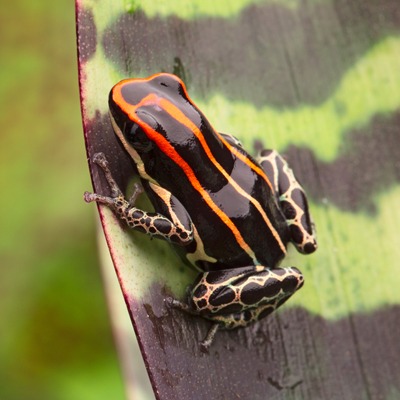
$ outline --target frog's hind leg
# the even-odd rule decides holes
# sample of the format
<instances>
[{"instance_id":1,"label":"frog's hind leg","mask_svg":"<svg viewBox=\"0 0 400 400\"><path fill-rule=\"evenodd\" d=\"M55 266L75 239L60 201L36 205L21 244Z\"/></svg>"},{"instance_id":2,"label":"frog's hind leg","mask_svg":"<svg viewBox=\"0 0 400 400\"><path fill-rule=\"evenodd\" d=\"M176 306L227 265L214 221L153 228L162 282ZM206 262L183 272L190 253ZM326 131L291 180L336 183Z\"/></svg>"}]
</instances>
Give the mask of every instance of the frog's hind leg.
<instances>
[{"instance_id":1,"label":"frog's hind leg","mask_svg":"<svg viewBox=\"0 0 400 400\"><path fill-rule=\"evenodd\" d=\"M313 252L317 249L317 245L314 228L309 211L306 194L288 164L276 150L263 150L260 154L258 161L262 167L272 184L277 195L277 200L285 217L291 233L291 238L298 251L304 254L308 254Z\"/></svg>"},{"instance_id":2,"label":"frog's hind leg","mask_svg":"<svg viewBox=\"0 0 400 400\"><path fill-rule=\"evenodd\" d=\"M233 328L246 325L267 315L274 311L299 289L305 282L300 271L295 267L270 269L262 266L250 266L247 267L205 272L199 275L190 292L189 305L196 313L220 323L226 328Z\"/></svg>"},{"instance_id":3,"label":"frog's hind leg","mask_svg":"<svg viewBox=\"0 0 400 400\"><path fill-rule=\"evenodd\" d=\"M232 329L246 326L270 314L302 287L304 280L300 271L296 267L270 269L262 266L251 266L239 268L204 272L199 274L188 294L188 304L170 298L170 303L173 307L178 308L193 315L201 316L215 322L202 343L203 350L208 348L211 343L218 328Z\"/></svg>"}]
</instances>

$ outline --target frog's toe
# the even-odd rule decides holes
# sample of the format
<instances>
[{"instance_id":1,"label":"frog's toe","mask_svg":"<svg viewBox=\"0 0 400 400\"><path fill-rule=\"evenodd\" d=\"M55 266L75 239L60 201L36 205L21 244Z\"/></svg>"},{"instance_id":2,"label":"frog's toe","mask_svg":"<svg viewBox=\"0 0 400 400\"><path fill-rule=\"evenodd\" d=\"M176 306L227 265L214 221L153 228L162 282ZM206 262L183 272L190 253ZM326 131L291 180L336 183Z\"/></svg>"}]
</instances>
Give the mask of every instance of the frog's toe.
<instances>
[{"instance_id":1,"label":"frog's toe","mask_svg":"<svg viewBox=\"0 0 400 400\"><path fill-rule=\"evenodd\" d=\"M98 152L93 155L92 161L98 165L103 167L107 167L108 166L108 162L105 155L102 152Z\"/></svg>"},{"instance_id":2,"label":"frog's toe","mask_svg":"<svg viewBox=\"0 0 400 400\"><path fill-rule=\"evenodd\" d=\"M89 203L95 201L94 193L93 193L86 191L83 196L84 197L84 201L87 203Z\"/></svg>"},{"instance_id":3,"label":"frog's toe","mask_svg":"<svg viewBox=\"0 0 400 400\"><path fill-rule=\"evenodd\" d=\"M214 340L216 334L221 325L218 323L213 323L206 336L200 344L200 348L203 353L208 353L211 345Z\"/></svg>"},{"instance_id":4,"label":"frog's toe","mask_svg":"<svg viewBox=\"0 0 400 400\"><path fill-rule=\"evenodd\" d=\"M172 297L166 297L164 301L169 308L172 308L180 310L188 314L198 316L199 314L198 312L194 310L187 304Z\"/></svg>"}]
</instances>

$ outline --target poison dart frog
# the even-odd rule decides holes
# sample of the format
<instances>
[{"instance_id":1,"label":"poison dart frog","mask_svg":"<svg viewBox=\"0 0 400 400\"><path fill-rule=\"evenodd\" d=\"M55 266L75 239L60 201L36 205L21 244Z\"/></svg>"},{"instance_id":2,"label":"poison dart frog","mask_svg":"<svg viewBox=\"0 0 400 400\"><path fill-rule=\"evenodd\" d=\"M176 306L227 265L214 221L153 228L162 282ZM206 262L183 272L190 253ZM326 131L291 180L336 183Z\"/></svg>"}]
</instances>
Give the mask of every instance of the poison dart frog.
<instances>
[{"instance_id":1,"label":"poison dart frog","mask_svg":"<svg viewBox=\"0 0 400 400\"><path fill-rule=\"evenodd\" d=\"M173 306L213 321L213 325L202 344L205 349L210 345L218 328L232 328L243 327L266 316L278 308L304 284L303 276L296 267L278 267L287 252L287 244L291 241L300 253L307 254L315 252L317 245L305 193L285 160L275 150L263 150L255 160L232 135L217 132L190 98L183 82L176 75L161 73L142 79L126 79L115 85L109 93L109 109L111 122L115 133L136 165L142 184L137 185L131 198L127 200L113 178L104 153L96 153L93 160L104 172L111 190L111 197L85 192L85 202L96 202L108 206L130 228L167 241L173 244L184 259L198 269L198 277L189 289L187 302L171 300ZM144 188L156 212L149 212L135 207L135 200Z\"/></svg>"}]
</instances>

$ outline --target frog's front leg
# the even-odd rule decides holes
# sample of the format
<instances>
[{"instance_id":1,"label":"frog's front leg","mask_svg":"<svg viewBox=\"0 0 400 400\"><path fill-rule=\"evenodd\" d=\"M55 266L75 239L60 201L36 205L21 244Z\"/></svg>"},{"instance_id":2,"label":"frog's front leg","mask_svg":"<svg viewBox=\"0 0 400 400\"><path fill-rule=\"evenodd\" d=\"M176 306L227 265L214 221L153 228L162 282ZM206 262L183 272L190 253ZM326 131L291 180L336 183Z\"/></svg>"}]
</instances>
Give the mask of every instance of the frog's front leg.
<instances>
[{"instance_id":1,"label":"frog's front leg","mask_svg":"<svg viewBox=\"0 0 400 400\"><path fill-rule=\"evenodd\" d=\"M273 150L263 150L259 156L258 160L271 182L277 195L277 200L285 217L291 233L291 239L298 251L304 254L309 254L313 252L317 249L317 244L313 225L309 211L307 198L304 190L296 178L292 170L287 163L277 151Z\"/></svg>"},{"instance_id":2,"label":"frog's front leg","mask_svg":"<svg viewBox=\"0 0 400 400\"><path fill-rule=\"evenodd\" d=\"M85 192L84 197L86 202L95 202L106 205L116 213L120 219L124 221L130 228L149 234L151 236L162 238L172 243L184 246L190 243L193 239L193 229L191 221L186 211L180 203L167 191L152 184L153 189L158 188L157 192L163 195L162 201L169 202L163 209L170 210L170 214L164 215L154 212L147 212L134 206L134 204L138 196L143 190L140 185L135 185L133 194L130 199L126 200L122 192L115 181L108 166L107 160L103 153L95 153L93 160L103 171L111 190L111 197L101 195L94 193ZM172 208L171 202L174 203Z\"/></svg>"},{"instance_id":3,"label":"frog's front leg","mask_svg":"<svg viewBox=\"0 0 400 400\"><path fill-rule=\"evenodd\" d=\"M295 267L270 269L262 266L250 266L247 267L205 272L199 274L189 293L189 300L187 305L174 300L172 304L176 307L193 314L202 316L215 322L206 339L201 343L205 349L209 346L218 327L230 329L246 326L270 314L280 306L302 286L304 282L301 272Z\"/></svg>"}]
</instances>

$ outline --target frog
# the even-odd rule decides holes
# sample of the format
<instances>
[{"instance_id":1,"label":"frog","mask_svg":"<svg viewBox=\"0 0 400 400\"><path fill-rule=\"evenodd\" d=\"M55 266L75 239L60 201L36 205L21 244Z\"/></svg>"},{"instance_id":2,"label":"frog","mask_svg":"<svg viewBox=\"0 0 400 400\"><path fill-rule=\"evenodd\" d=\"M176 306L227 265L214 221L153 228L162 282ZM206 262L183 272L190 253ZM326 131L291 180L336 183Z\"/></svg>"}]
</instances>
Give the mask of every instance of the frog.
<instances>
[{"instance_id":1,"label":"frog","mask_svg":"<svg viewBox=\"0 0 400 400\"><path fill-rule=\"evenodd\" d=\"M233 135L218 132L191 99L184 83L179 77L168 73L158 73L145 78L127 78L113 86L108 99L110 122L117 137L136 166L140 181L134 188L132 196L128 199L115 181L104 153L96 153L92 160L103 171L112 195L84 192L85 202L95 202L109 207L126 226L155 238L166 240L175 248L184 263L192 265L198 272L193 284L188 288L186 300L167 298L171 306L212 321L211 328L201 344L207 351L218 330L245 327L271 314L304 285L304 277L296 266L280 267L281 262L286 255L290 242L301 254L312 254L317 248L315 230L305 192L286 160L276 150L264 149L254 158ZM155 211L146 211L135 206L136 200L144 190Z\"/></svg>"}]
</instances>

